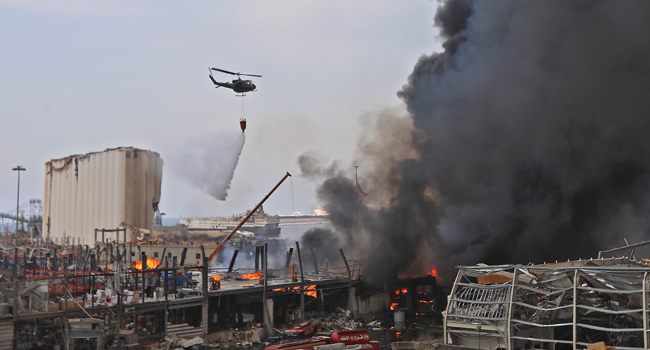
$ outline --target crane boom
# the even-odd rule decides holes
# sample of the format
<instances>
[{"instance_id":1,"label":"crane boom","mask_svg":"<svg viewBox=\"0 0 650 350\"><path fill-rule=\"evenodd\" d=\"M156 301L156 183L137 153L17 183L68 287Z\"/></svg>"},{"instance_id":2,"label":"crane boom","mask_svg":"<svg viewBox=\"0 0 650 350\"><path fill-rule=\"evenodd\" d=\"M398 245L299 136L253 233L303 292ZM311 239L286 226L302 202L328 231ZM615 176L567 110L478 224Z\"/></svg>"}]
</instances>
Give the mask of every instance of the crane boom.
<instances>
[{"instance_id":1,"label":"crane boom","mask_svg":"<svg viewBox=\"0 0 650 350\"><path fill-rule=\"evenodd\" d=\"M218 252L222 250L225 244L231 237L255 212L269 197L283 182L286 178L292 176L288 171L285 175L269 193L265 196L263 200L256 205L242 220L210 253L207 258L208 265L210 262Z\"/></svg>"}]
</instances>

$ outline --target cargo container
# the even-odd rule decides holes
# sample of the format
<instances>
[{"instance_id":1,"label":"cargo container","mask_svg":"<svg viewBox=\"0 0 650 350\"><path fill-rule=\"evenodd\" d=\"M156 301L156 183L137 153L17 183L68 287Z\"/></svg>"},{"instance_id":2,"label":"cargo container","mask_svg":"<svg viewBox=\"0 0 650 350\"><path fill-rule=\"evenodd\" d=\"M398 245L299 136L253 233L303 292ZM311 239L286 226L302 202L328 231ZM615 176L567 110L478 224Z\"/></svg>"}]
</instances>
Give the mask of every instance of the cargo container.
<instances>
[{"instance_id":1,"label":"cargo container","mask_svg":"<svg viewBox=\"0 0 650 350\"><path fill-rule=\"evenodd\" d=\"M98 152L75 155L49 161L45 165L45 183L43 207L43 226L44 236L63 242L89 244L95 244L95 229L114 229L127 226L127 242L137 238L133 228L144 229L152 232L154 215L160 200L163 161L158 153L131 147L121 147ZM123 241L125 237L107 237L112 241Z\"/></svg>"}]
</instances>

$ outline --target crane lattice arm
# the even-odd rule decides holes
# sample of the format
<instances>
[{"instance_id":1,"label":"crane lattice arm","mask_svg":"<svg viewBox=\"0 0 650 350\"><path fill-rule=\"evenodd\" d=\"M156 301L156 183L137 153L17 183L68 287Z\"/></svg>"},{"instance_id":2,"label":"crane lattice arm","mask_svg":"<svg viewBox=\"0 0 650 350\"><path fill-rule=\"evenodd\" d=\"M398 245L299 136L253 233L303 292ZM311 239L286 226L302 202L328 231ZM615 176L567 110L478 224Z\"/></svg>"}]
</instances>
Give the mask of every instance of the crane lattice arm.
<instances>
[{"instance_id":1,"label":"crane lattice arm","mask_svg":"<svg viewBox=\"0 0 650 350\"><path fill-rule=\"evenodd\" d=\"M238 229L242 226L269 197L283 182L286 178L292 176L288 171L286 174L274 188L266 195L262 201L255 206L229 234L221 241L207 257L208 265L210 262L218 252L222 250L225 244Z\"/></svg>"}]
</instances>

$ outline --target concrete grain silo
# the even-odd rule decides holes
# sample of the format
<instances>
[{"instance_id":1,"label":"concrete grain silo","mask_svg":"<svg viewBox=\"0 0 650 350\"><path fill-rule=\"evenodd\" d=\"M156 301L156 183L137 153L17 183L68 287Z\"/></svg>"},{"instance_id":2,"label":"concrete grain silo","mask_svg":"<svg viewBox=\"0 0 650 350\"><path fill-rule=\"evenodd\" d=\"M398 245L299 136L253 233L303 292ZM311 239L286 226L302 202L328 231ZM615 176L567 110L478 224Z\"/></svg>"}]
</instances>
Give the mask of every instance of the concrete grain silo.
<instances>
[{"instance_id":1,"label":"concrete grain silo","mask_svg":"<svg viewBox=\"0 0 650 350\"><path fill-rule=\"evenodd\" d=\"M94 245L95 237L95 229L116 229L122 227L145 229L151 232L153 227L154 212L159 208L163 162L158 153L130 147L121 147L98 152L93 152L82 155L73 155L63 158L51 160L45 164L45 183L43 207L43 226L44 236L52 239L75 238L75 242ZM133 240L133 229L127 229L127 241ZM123 241L123 236L118 240Z\"/></svg>"}]
</instances>

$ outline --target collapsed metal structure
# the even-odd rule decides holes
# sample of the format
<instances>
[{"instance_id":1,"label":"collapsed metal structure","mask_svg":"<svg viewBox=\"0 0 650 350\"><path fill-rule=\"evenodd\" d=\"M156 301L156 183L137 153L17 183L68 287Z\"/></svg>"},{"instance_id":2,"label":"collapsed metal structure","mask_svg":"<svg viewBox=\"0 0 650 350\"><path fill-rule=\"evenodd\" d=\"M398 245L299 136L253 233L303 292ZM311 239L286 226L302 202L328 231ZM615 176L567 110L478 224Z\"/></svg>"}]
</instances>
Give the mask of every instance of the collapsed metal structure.
<instances>
[{"instance_id":1,"label":"collapsed metal structure","mask_svg":"<svg viewBox=\"0 0 650 350\"><path fill-rule=\"evenodd\" d=\"M447 310L444 316L444 343L469 346L484 349L576 349L585 348L590 344L601 341L618 349L648 349L650 345L648 335L650 328L648 317L650 310L649 300L650 260L633 260L630 253L629 257L591 259L534 265L461 266L449 297Z\"/></svg>"}]
</instances>

